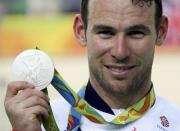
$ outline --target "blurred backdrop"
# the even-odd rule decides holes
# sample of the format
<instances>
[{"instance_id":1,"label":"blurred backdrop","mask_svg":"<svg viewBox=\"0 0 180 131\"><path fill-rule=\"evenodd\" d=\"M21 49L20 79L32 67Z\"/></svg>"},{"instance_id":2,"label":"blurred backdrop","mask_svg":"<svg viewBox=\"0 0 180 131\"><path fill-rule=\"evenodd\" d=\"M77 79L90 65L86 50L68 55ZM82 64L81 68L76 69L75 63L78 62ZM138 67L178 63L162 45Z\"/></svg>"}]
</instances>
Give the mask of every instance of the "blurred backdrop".
<instances>
[{"instance_id":1,"label":"blurred backdrop","mask_svg":"<svg viewBox=\"0 0 180 131\"><path fill-rule=\"evenodd\" d=\"M72 30L73 14L79 12L80 0L0 0L0 131L10 131L11 127L6 116L3 105L7 85L11 80L11 65L16 55L26 49L38 47L48 53L54 61L56 67L72 87L76 90L88 81L88 70L86 54L86 50L79 45L74 36ZM180 8L180 0L163 0L164 8L164 12L169 18L169 32L165 43L162 47L158 47L153 68L152 78L154 83L157 94L178 105L180 105L179 90L180 92L180 14L179 16ZM52 87L49 87L50 94L52 99L60 97Z\"/></svg>"}]
</instances>

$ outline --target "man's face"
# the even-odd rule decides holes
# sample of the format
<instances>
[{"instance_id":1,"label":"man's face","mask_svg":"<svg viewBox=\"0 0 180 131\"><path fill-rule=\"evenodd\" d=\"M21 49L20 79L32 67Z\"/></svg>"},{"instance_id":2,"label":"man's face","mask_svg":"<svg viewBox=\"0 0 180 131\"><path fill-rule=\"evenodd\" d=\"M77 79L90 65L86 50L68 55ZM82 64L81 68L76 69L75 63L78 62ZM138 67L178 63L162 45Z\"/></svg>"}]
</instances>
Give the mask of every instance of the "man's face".
<instances>
[{"instance_id":1,"label":"man's face","mask_svg":"<svg viewBox=\"0 0 180 131\"><path fill-rule=\"evenodd\" d=\"M88 25L86 32L86 39L87 45L89 66L90 72L90 80L92 84L107 91L111 93L122 95L126 95L131 92L136 92L140 88L150 82L151 72L154 54L154 49L156 44L157 34L155 27L155 7L154 2L151 7L144 5L144 8L137 5L133 5L130 0L90 0L89 6Z\"/></svg>"}]
</instances>

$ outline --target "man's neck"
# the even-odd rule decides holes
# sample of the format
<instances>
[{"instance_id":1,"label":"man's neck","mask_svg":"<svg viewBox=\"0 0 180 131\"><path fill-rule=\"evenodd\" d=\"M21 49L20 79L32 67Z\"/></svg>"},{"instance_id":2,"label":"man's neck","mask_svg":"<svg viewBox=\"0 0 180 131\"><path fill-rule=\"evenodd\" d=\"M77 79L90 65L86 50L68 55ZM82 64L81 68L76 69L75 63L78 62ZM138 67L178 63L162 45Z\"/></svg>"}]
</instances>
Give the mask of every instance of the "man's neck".
<instances>
[{"instance_id":1,"label":"man's neck","mask_svg":"<svg viewBox=\"0 0 180 131\"><path fill-rule=\"evenodd\" d=\"M131 93L133 92L128 93L125 95L116 95L117 93L115 94L114 92L113 94L108 91L105 90L101 87L99 87L92 82L91 83L94 89L101 98L113 109L125 109L129 107L137 102L143 98L148 93L151 88L151 81L147 81L149 82L144 82L144 84L140 87L138 91Z\"/></svg>"}]
</instances>

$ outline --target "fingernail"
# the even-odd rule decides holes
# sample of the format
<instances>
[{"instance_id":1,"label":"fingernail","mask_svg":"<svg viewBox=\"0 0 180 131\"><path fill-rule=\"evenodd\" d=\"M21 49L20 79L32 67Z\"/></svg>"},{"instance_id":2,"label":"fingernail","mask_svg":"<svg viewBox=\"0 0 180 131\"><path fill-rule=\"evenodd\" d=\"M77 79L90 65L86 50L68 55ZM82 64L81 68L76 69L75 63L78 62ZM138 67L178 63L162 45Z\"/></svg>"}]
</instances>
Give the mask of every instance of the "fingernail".
<instances>
[{"instance_id":1,"label":"fingernail","mask_svg":"<svg viewBox=\"0 0 180 131\"><path fill-rule=\"evenodd\" d=\"M32 83L27 83L28 87L33 89L34 87L35 89L34 85L30 84Z\"/></svg>"}]
</instances>

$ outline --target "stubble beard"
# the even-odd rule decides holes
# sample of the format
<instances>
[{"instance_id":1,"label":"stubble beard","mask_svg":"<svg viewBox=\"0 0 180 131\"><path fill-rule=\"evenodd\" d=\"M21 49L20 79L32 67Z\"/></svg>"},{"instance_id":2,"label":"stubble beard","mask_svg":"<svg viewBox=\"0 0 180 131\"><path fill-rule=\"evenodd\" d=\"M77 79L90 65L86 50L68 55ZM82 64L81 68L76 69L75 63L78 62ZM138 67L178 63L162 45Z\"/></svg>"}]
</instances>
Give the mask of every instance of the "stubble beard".
<instances>
[{"instance_id":1,"label":"stubble beard","mask_svg":"<svg viewBox=\"0 0 180 131\"><path fill-rule=\"evenodd\" d=\"M151 80L151 72L152 68L153 60L147 64L143 67L142 71L139 71L134 78L133 77L130 83L129 81L129 83L126 87L113 85L109 82L107 78L103 73L102 69L96 68L96 67L93 62L89 62L90 75L90 79L94 82L95 82L95 86L99 87L97 88L102 88L101 90L105 91L108 96L121 96L119 97L127 96L135 94L142 88L145 86L147 86L146 83ZM120 79L118 80L116 80L117 83L117 81L121 82L122 80ZM146 88L148 88L148 87L144 87Z\"/></svg>"}]
</instances>

